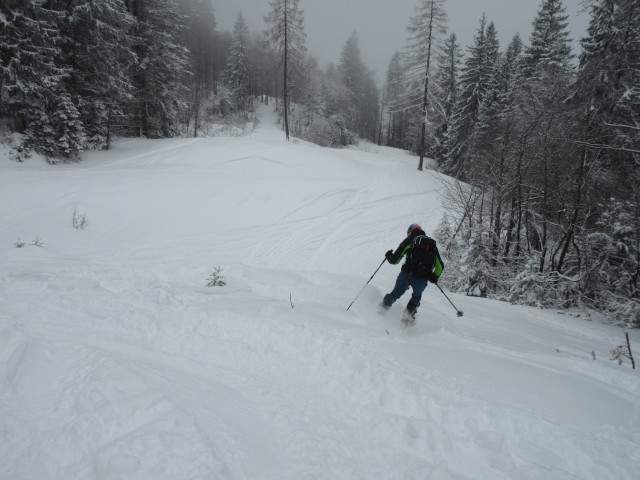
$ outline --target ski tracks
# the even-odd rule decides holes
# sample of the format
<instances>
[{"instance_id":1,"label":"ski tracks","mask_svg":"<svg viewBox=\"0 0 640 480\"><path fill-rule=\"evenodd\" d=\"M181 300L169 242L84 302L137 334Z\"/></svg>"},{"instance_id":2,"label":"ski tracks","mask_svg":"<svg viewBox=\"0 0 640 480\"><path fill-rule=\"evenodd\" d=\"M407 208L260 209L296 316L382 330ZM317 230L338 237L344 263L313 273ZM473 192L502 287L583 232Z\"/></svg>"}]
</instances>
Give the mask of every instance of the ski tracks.
<instances>
[{"instance_id":1,"label":"ski tracks","mask_svg":"<svg viewBox=\"0 0 640 480\"><path fill-rule=\"evenodd\" d=\"M245 268L230 280L237 285L223 292L176 288L185 271L173 269L173 277L157 268L153 276L134 265L122 270L104 265L76 265L59 271L56 283L49 276L24 277L22 282L42 283L40 299L30 303L15 302L9 314L16 322L2 333L2 378L9 386L0 397L8 413L43 395L51 399L48 409L32 411L30 419L3 423L3 435L20 438L4 454L15 458L37 450L41 462L1 462L5 465L23 465L24 471L0 471L9 478L22 475L42 479L57 471L57 478L235 478L296 479L306 475L318 478L358 478L372 467L384 478L422 478L417 473L445 467L429 458L443 458L442 442L428 440L438 419L428 417L427 384L419 383L420 373L384 358L379 350L380 333L345 322L344 313L316 301L332 288L329 277ZM279 274L279 284L305 286L291 309L288 299L270 287ZM22 290L22 283L8 285L15 295ZM51 340L47 348L38 342L41 335ZM252 279L251 288L242 286L244 277Z\"/></svg>"}]
</instances>

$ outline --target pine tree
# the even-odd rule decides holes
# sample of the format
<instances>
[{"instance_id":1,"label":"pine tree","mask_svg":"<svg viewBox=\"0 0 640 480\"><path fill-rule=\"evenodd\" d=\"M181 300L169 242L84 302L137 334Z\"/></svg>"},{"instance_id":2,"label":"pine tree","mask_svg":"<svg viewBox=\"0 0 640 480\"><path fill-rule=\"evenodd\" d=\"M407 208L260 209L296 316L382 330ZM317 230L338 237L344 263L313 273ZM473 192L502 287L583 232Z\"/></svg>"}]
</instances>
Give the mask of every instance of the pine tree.
<instances>
[{"instance_id":1,"label":"pine tree","mask_svg":"<svg viewBox=\"0 0 640 480\"><path fill-rule=\"evenodd\" d=\"M189 56L188 50L180 44L180 32L185 18L178 14L176 4L169 0L129 0L129 8L136 21L134 50L138 60L133 70L134 98L128 108L128 112L139 135L149 138L170 137L178 133L180 123L187 108L186 98L188 94L185 79L188 74Z\"/></svg>"},{"instance_id":2,"label":"pine tree","mask_svg":"<svg viewBox=\"0 0 640 480\"><path fill-rule=\"evenodd\" d=\"M482 128L483 123L495 112L498 107L500 69L502 58L499 49L499 45L498 34L494 23L490 22L487 27L485 39L486 43L483 66L481 72L481 85L484 90L480 103L480 107L478 113L478 124L477 128Z\"/></svg>"},{"instance_id":3,"label":"pine tree","mask_svg":"<svg viewBox=\"0 0 640 480\"><path fill-rule=\"evenodd\" d=\"M43 115L32 118L30 127L26 134L25 142L28 147L32 147L36 150L46 155L49 163L58 163L59 161L78 160L80 152L86 149L87 142L86 131L79 112L69 94L63 90L57 90L56 94L47 104Z\"/></svg>"},{"instance_id":4,"label":"pine tree","mask_svg":"<svg viewBox=\"0 0 640 480\"><path fill-rule=\"evenodd\" d=\"M591 0L591 20L586 38L581 41L583 49L580 59L578 78L579 95L588 103L590 124L587 142L608 158L608 162L628 194L635 190L640 179L640 170L637 166L637 157L640 151L640 0Z\"/></svg>"},{"instance_id":5,"label":"pine tree","mask_svg":"<svg viewBox=\"0 0 640 480\"><path fill-rule=\"evenodd\" d=\"M497 99L500 109L511 108L514 103L516 93L522 82L523 72L522 61L523 63L523 51L524 47L520 35L516 34L512 39L500 61L497 83Z\"/></svg>"},{"instance_id":6,"label":"pine tree","mask_svg":"<svg viewBox=\"0 0 640 480\"><path fill-rule=\"evenodd\" d=\"M524 58L524 72L527 77L541 77L544 73L548 75L556 75L571 71L571 51L566 11L561 0L543 0L533 25L533 29L530 39L530 45L525 49Z\"/></svg>"},{"instance_id":7,"label":"pine tree","mask_svg":"<svg viewBox=\"0 0 640 480\"><path fill-rule=\"evenodd\" d=\"M33 149L47 156L53 162L58 158L75 159L84 146L85 138L83 125L78 122L77 108L72 103L64 83L71 69L63 64L63 38L59 26L63 15L55 10L43 6L41 2L30 0L7 0L0 5L0 62L2 77L0 96L0 104L13 120L13 126L18 132L25 133L25 140L20 160Z\"/></svg>"},{"instance_id":8,"label":"pine tree","mask_svg":"<svg viewBox=\"0 0 640 480\"><path fill-rule=\"evenodd\" d=\"M407 81L404 64L402 62L400 53L396 52L392 57L387 70L384 95L385 99L386 127L385 144L392 147L401 148L407 148L407 135L410 121L407 109Z\"/></svg>"},{"instance_id":9,"label":"pine tree","mask_svg":"<svg viewBox=\"0 0 640 480\"><path fill-rule=\"evenodd\" d=\"M451 127L447 133L445 148L447 155L442 164L443 171L451 175L463 177L466 172L471 141L476 131L476 125L482 110L491 97L495 84L496 62L498 58L498 50L497 37L493 23L488 28L485 15L481 19L479 29L475 37L473 46L469 48L469 55L465 61L460 78L460 96L451 120Z\"/></svg>"},{"instance_id":10,"label":"pine tree","mask_svg":"<svg viewBox=\"0 0 640 480\"><path fill-rule=\"evenodd\" d=\"M182 33L183 43L189 51L190 71L192 75L187 81L189 88L189 124L193 119L193 137L197 136L201 126L201 117L204 104L214 92L217 69L215 62L216 57L215 53L218 46L215 29L216 23L212 4L210 0L182 0L186 19L186 28Z\"/></svg>"},{"instance_id":11,"label":"pine tree","mask_svg":"<svg viewBox=\"0 0 640 480\"><path fill-rule=\"evenodd\" d=\"M334 144L337 145L345 146L357 143L358 139L357 134L348 127L349 122L346 116L345 107L351 105L351 93L343 82L336 66L331 63L327 68L323 77L322 94L324 100L323 115L328 118L331 130L334 134L336 138Z\"/></svg>"},{"instance_id":12,"label":"pine tree","mask_svg":"<svg viewBox=\"0 0 640 480\"><path fill-rule=\"evenodd\" d=\"M442 50L438 58L438 64L435 76L436 100L438 106L436 119L437 125L434 137L435 142L429 153L439 162L448 155L445 149L445 142L459 94L459 82L460 68L462 60L462 55L456 34L452 33L447 39Z\"/></svg>"},{"instance_id":13,"label":"pine tree","mask_svg":"<svg viewBox=\"0 0 640 480\"><path fill-rule=\"evenodd\" d=\"M358 37L356 32L354 31L347 40L342 50L339 63L337 67L340 79L349 94L349 102L341 106L341 112L347 123L347 128L355 132L359 132L358 124L360 113L360 102L363 97L363 86L366 73L366 68L361 59Z\"/></svg>"},{"instance_id":14,"label":"pine tree","mask_svg":"<svg viewBox=\"0 0 640 480\"><path fill-rule=\"evenodd\" d=\"M131 100L133 86L128 74L135 61L135 55L132 50L133 40L131 34L134 24L134 19L127 11L124 0L104 0L100 2L85 0L51 0L50 5L56 5L57 9L65 13L60 25L65 39L64 56L62 60L70 69L70 73L65 82L74 102L77 106L79 117L86 130L88 148L97 149L108 147L114 120L122 117L124 104Z\"/></svg>"},{"instance_id":15,"label":"pine tree","mask_svg":"<svg viewBox=\"0 0 640 480\"><path fill-rule=\"evenodd\" d=\"M537 199L531 206L541 215L541 222L537 229L529 231L541 231L540 247L542 251L540 268L543 272L550 260L551 269L562 273L570 246L574 240L583 207L587 182L586 156L574 149L567 140L572 136L576 120L573 104L565 101L571 94L571 85L574 81L574 77L566 11L561 0L543 0L534 22L529 45L523 54L523 72L524 80L521 107L523 111L534 112L531 124L535 133L533 163L532 167L534 175L529 178L532 192ZM552 222L563 223L563 234L558 246L547 256L551 234ZM562 186L558 184L561 173L574 170L574 183ZM554 218L553 209L558 209L557 204L573 212L562 219ZM577 169L573 163L577 157L578 161Z\"/></svg>"},{"instance_id":16,"label":"pine tree","mask_svg":"<svg viewBox=\"0 0 640 480\"><path fill-rule=\"evenodd\" d=\"M419 145L418 149L419 159L418 170L422 170L426 147L426 132L428 120L428 110L433 108L433 100L431 92L434 72L435 60L437 53L438 44L446 32L446 15L443 9L444 0L422 0L418 7L407 28L409 33L409 43L406 50L406 62L409 78L418 77L421 88L419 104L421 113Z\"/></svg>"},{"instance_id":17,"label":"pine tree","mask_svg":"<svg viewBox=\"0 0 640 480\"><path fill-rule=\"evenodd\" d=\"M492 275L492 271L489 261L490 257L487 245L486 233L482 231L482 228L478 228L472 235L466 251L464 253L461 260L462 265L461 270L461 274L458 278L457 283L457 289L469 296L486 297L491 292L491 288L493 284Z\"/></svg>"},{"instance_id":18,"label":"pine tree","mask_svg":"<svg viewBox=\"0 0 640 480\"><path fill-rule=\"evenodd\" d=\"M227 63L226 80L227 84L232 92L236 110L244 111L247 105L249 90L249 31L245 21L241 13L239 13L235 22L231 46Z\"/></svg>"},{"instance_id":19,"label":"pine tree","mask_svg":"<svg viewBox=\"0 0 640 480\"><path fill-rule=\"evenodd\" d=\"M362 95L361 91L367 69L362 61L357 32L353 31L347 40L342 50L339 63L337 68L343 83L351 93L355 102Z\"/></svg>"},{"instance_id":20,"label":"pine tree","mask_svg":"<svg viewBox=\"0 0 640 480\"><path fill-rule=\"evenodd\" d=\"M508 244L513 227L514 186L519 182L518 175L521 170L518 162L521 157L523 132L522 118L517 111L514 99L519 85L522 42L517 34L510 43L504 55L498 55L497 35L488 28L487 38L490 46L488 50L491 68L488 72L488 82L487 94L478 116L469 154L470 164L467 170L467 174L472 182L487 193L491 236L491 264L495 267L500 262L501 252L510 250ZM502 235L506 224L508 230L507 235Z\"/></svg>"},{"instance_id":21,"label":"pine tree","mask_svg":"<svg viewBox=\"0 0 640 480\"><path fill-rule=\"evenodd\" d=\"M0 3L0 64L2 76L0 104L4 113L8 113L13 118L13 127L22 134L28 127L29 117L42 111L44 102L48 96L48 87L59 84L68 72L56 64L56 58L60 56L62 40L57 26L55 13L45 9L40 2L33 0L7 0Z\"/></svg>"},{"instance_id":22,"label":"pine tree","mask_svg":"<svg viewBox=\"0 0 640 480\"><path fill-rule=\"evenodd\" d=\"M266 34L268 44L275 50L283 72L283 107L285 132L287 140L289 140L289 125L288 118L290 85L297 69L302 63L306 53L303 11L299 7L299 0L270 0L271 11L264 19L268 26Z\"/></svg>"},{"instance_id":23,"label":"pine tree","mask_svg":"<svg viewBox=\"0 0 640 480\"><path fill-rule=\"evenodd\" d=\"M340 61L337 68L341 81L349 93L349 102L341 106L341 112L347 123L347 128L372 141L376 139L378 112L378 99L379 95L372 72L368 71L362 60L357 33L353 32L348 39L341 53Z\"/></svg>"},{"instance_id":24,"label":"pine tree","mask_svg":"<svg viewBox=\"0 0 640 480\"><path fill-rule=\"evenodd\" d=\"M380 93L376 83L374 72L368 69L364 80L362 108L360 110L359 131L362 136L372 142L376 142L378 138L380 107Z\"/></svg>"},{"instance_id":25,"label":"pine tree","mask_svg":"<svg viewBox=\"0 0 640 480\"><path fill-rule=\"evenodd\" d=\"M607 310L623 323L637 326L640 322L640 294L637 286L640 275L640 256L638 252L640 243L639 214L640 197L637 186L640 182L640 168L637 160L640 153L640 0L591 0L590 5L591 19L586 38L582 40L582 51L578 73L577 96L582 103L583 114L578 137L583 150L584 163L590 169L599 168L603 173L592 180L590 210L595 213L596 224L588 224L583 248L587 251L582 267L583 291L596 307Z\"/></svg>"}]
</instances>

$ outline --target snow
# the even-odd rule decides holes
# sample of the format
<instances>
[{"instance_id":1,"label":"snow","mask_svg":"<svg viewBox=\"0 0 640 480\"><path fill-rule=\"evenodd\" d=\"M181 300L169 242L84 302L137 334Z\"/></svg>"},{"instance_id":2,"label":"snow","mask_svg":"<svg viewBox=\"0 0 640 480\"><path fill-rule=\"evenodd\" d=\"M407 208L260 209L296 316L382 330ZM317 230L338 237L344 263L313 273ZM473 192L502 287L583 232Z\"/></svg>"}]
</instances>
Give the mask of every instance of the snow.
<instances>
[{"instance_id":1,"label":"snow","mask_svg":"<svg viewBox=\"0 0 640 480\"><path fill-rule=\"evenodd\" d=\"M269 107L260 107L257 130L245 137L120 141L111 151L88 153L83 163L51 166L35 158L19 164L0 157L0 479L181 479L492 479L633 479L640 465L640 386L636 370L610 360L610 350L624 342L624 331L574 314L523 307L446 292L463 314L462 319L434 286L426 288L416 327L404 329L399 321L408 293L384 317L377 313L377 303L392 287L398 268L385 263L348 312L346 308L382 261L385 251L398 245L408 224L416 222L432 233L444 213L439 201L440 176L432 171L416 172L417 158L390 148L324 149L300 141L286 142ZM206 288L207 279L218 265L227 286ZM74 211L88 220L86 229L71 228ZM632 346L638 350L640 335L631 330Z\"/></svg>"}]
</instances>

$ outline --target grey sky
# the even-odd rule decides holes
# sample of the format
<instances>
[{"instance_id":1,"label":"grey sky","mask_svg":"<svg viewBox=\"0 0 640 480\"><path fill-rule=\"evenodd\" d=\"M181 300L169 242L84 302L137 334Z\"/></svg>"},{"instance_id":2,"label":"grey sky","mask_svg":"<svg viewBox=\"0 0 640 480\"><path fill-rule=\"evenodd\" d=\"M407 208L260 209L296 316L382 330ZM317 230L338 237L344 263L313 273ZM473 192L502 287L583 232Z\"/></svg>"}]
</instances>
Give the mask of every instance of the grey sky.
<instances>
[{"instance_id":1,"label":"grey sky","mask_svg":"<svg viewBox=\"0 0 640 480\"><path fill-rule=\"evenodd\" d=\"M354 29L358 34L363 62L371 69L376 70L378 81L382 84L390 59L394 52L401 49L406 44L406 27L419 0L300 0L300 6L305 15L305 30L307 34L307 47L323 66L331 62L338 63L343 46ZM524 42L528 42L532 24L540 5L540 0L447 0L445 6L449 19L449 32L456 33L465 53L477 30L482 12L486 13L488 20L495 22L503 49L515 34L519 32ZM265 27L263 16L269 11L269 0L213 0L218 30L231 30L238 12L242 11L251 31L263 31ZM578 40L584 35L589 19L588 13L582 12L581 0L563 0L569 16L571 36L574 40L574 54L578 53Z\"/></svg>"}]
</instances>

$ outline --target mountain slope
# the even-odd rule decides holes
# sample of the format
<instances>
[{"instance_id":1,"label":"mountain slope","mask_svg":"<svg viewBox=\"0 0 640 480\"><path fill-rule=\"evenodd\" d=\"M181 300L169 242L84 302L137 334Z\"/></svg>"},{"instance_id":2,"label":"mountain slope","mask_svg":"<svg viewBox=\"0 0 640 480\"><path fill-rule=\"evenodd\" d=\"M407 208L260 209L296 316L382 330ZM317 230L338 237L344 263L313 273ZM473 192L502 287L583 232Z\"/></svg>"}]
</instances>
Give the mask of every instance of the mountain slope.
<instances>
[{"instance_id":1,"label":"mountain slope","mask_svg":"<svg viewBox=\"0 0 640 480\"><path fill-rule=\"evenodd\" d=\"M400 151L384 148L330 150L299 142L286 143L270 109L261 107L259 127L249 137L122 141L110 152L91 152L81 164L47 166L35 159L23 164L0 160L0 306L0 479L467 479L632 479L640 462L640 389L634 370L609 361L609 351L624 340L622 330L562 314L449 294L466 316L459 318L437 288L427 287L415 328L402 329L399 318L408 294L383 317L375 306L392 285L399 267L385 264L349 311L345 310L382 260L384 252L400 243L407 224L417 221L430 233L441 219L438 173L416 171L417 159ZM204 287L215 266L223 267L225 287ZM88 228L77 231L70 226L74 211L88 219ZM14 248L19 236L27 245Z\"/></svg>"}]
</instances>

